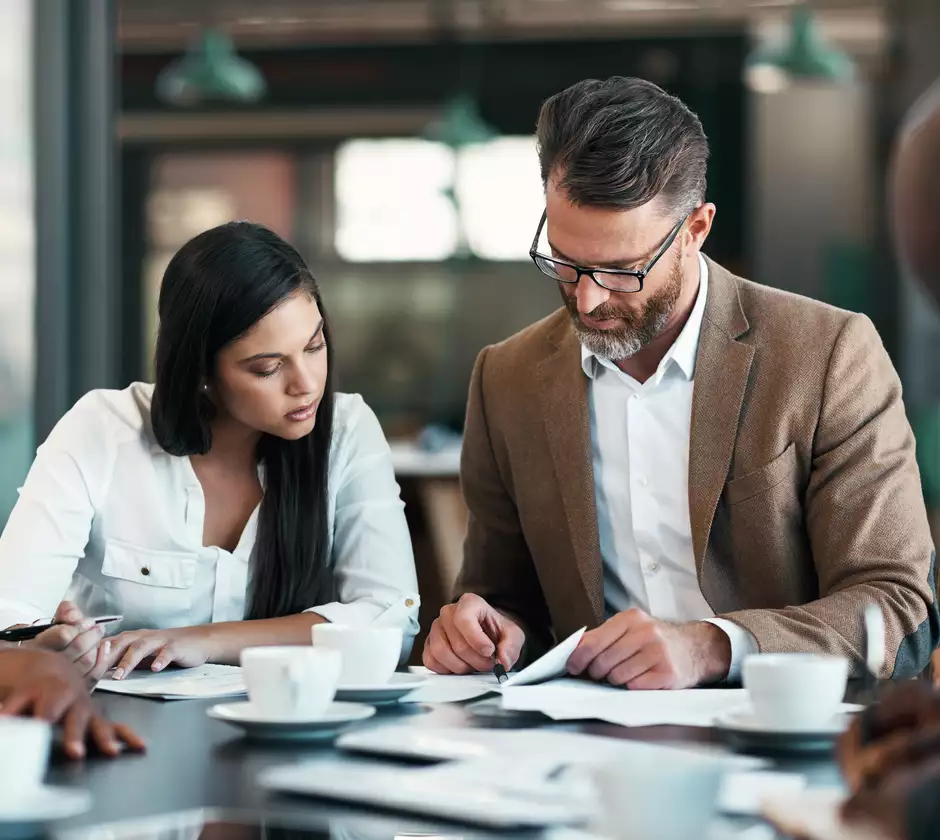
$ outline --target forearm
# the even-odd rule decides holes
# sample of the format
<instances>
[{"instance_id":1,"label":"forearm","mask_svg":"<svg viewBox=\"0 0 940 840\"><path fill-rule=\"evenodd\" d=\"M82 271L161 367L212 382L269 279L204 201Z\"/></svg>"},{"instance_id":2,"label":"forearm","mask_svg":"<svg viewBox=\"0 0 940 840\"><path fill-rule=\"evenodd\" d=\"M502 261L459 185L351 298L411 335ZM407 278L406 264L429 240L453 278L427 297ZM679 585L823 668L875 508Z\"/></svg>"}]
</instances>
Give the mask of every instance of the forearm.
<instances>
[{"instance_id":1,"label":"forearm","mask_svg":"<svg viewBox=\"0 0 940 840\"><path fill-rule=\"evenodd\" d=\"M328 622L325 618L314 612L306 612L279 618L209 624L200 628L209 657L210 662L221 664L238 664L241 652L250 647L281 645L311 645L311 632L314 625Z\"/></svg>"},{"instance_id":2,"label":"forearm","mask_svg":"<svg viewBox=\"0 0 940 840\"><path fill-rule=\"evenodd\" d=\"M887 655L882 677L914 675L924 668L932 646L930 611L937 609L932 603L928 605L921 594L909 587L877 581L848 587L801 606L772 609L743 610L719 616L742 626L752 634L763 653L813 652L846 656L855 664L861 655L861 631L858 617L866 604L873 603L881 607L884 614L886 627ZM898 652L904 648L903 663ZM924 623L912 627L919 618Z\"/></svg>"}]
</instances>

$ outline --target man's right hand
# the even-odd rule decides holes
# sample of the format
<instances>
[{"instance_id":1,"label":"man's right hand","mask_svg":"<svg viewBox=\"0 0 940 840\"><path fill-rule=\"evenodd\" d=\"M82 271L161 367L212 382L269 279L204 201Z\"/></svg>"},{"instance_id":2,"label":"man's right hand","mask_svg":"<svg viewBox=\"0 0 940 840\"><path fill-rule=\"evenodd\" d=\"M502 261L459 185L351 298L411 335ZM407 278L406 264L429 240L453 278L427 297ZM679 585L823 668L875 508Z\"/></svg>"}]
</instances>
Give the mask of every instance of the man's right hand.
<instances>
[{"instance_id":1,"label":"man's right hand","mask_svg":"<svg viewBox=\"0 0 940 840\"><path fill-rule=\"evenodd\" d=\"M445 605L432 625L423 653L423 662L428 669L439 674L463 674L492 671L495 658L508 671L514 666L520 657L526 639L520 627L477 595L465 593L456 604Z\"/></svg>"},{"instance_id":2,"label":"man's right hand","mask_svg":"<svg viewBox=\"0 0 940 840\"><path fill-rule=\"evenodd\" d=\"M103 638L103 629L84 615L80 609L71 602L63 601L56 611L54 620L56 625L40 634L35 639L24 643L24 647L40 648L59 652L72 663L82 676L87 676L96 665L98 648Z\"/></svg>"}]
</instances>

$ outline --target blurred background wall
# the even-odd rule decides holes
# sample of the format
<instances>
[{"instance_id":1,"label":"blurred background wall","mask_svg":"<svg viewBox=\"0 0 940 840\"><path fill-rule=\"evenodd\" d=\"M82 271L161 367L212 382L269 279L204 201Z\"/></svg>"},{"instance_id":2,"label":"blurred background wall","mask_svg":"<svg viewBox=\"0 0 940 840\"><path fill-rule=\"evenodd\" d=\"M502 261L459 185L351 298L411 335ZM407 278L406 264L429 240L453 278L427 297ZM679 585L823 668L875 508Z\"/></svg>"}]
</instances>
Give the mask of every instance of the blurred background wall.
<instances>
[{"instance_id":1,"label":"blurred background wall","mask_svg":"<svg viewBox=\"0 0 940 840\"><path fill-rule=\"evenodd\" d=\"M682 98L700 115L712 146L708 196L719 208L707 252L736 273L871 315L901 370L926 453L940 436L934 361L940 338L935 315L897 271L884 213L883 185L892 138L906 109L940 71L940 4L933 0L449 0L6 0L0 6L0 131L0 232L0 523L5 519L35 448L63 412L90 387L119 387L149 377L160 275L172 253L193 234L234 217L265 223L297 245L319 278L332 317L340 388L364 394L392 441L418 552L441 571L429 601L443 598L459 554L464 516L455 477L467 382L477 351L553 311L559 294L526 257L543 204L532 131L543 99L585 76L642 75ZM925 480L940 486L940 442L925 461Z\"/></svg>"}]
</instances>

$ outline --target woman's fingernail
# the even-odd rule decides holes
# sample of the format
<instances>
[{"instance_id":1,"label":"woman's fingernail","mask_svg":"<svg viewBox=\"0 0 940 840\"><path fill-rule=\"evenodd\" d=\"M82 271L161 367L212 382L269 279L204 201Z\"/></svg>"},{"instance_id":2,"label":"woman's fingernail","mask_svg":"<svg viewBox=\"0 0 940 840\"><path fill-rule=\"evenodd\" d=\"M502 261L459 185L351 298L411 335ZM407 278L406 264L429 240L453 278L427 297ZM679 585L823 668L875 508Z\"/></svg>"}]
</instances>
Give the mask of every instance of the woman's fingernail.
<instances>
[{"instance_id":1,"label":"woman's fingernail","mask_svg":"<svg viewBox=\"0 0 940 840\"><path fill-rule=\"evenodd\" d=\"M123 668L119 668L115 670L113 677L115 680L119 680L123 679L125 673Z\"/></svg>"},{"instance_id":2,"label":"woman's fingernail","mask_svg":"<svg viewBox=\"0 0 940 840\"><path fill-rule=\"evenodd\" d=\"M162 670L164 667L164 663L160 662L154 662L152 669L155 672Z\"/></svg>"},{"instance_id":3,"label":"woman's fingernail","mask_svg":"<svg viewBox=\"0 0 940 840\"><path fill-rule=\"evenodd\" d=\"M69 746L70 751L75 758L80 759L85 757L85 748L83 743L78 741L72 741Z\"/></svg>"}]
</instances>

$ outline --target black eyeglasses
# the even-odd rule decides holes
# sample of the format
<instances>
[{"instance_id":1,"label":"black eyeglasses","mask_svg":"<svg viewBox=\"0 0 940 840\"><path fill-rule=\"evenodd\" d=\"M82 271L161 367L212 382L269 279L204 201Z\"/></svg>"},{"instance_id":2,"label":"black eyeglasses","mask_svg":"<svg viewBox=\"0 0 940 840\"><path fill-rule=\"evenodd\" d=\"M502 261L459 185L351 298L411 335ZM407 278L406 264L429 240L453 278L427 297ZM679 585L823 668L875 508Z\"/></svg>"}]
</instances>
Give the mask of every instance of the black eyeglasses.
<instances>
[{"instance_id":1,"label":"black eyeglasses","mask_svg":"<svg viewBox=\"0 0 940 840\"><path fill-rule=\"evenodd\" d=\"M635 293L642 290L644 281L652 269L673 243L691 212L685 215L671 231L656 253L644 267L638 270L624 269L600 269L584 267L561 259L541 254L537 251L539 239L548 215L544 210L529 253L535 265L541 272L555 281L570 284L577 284L583 274L590 277L597 285L610 291Z\"/></svg>"}]
</instances>

